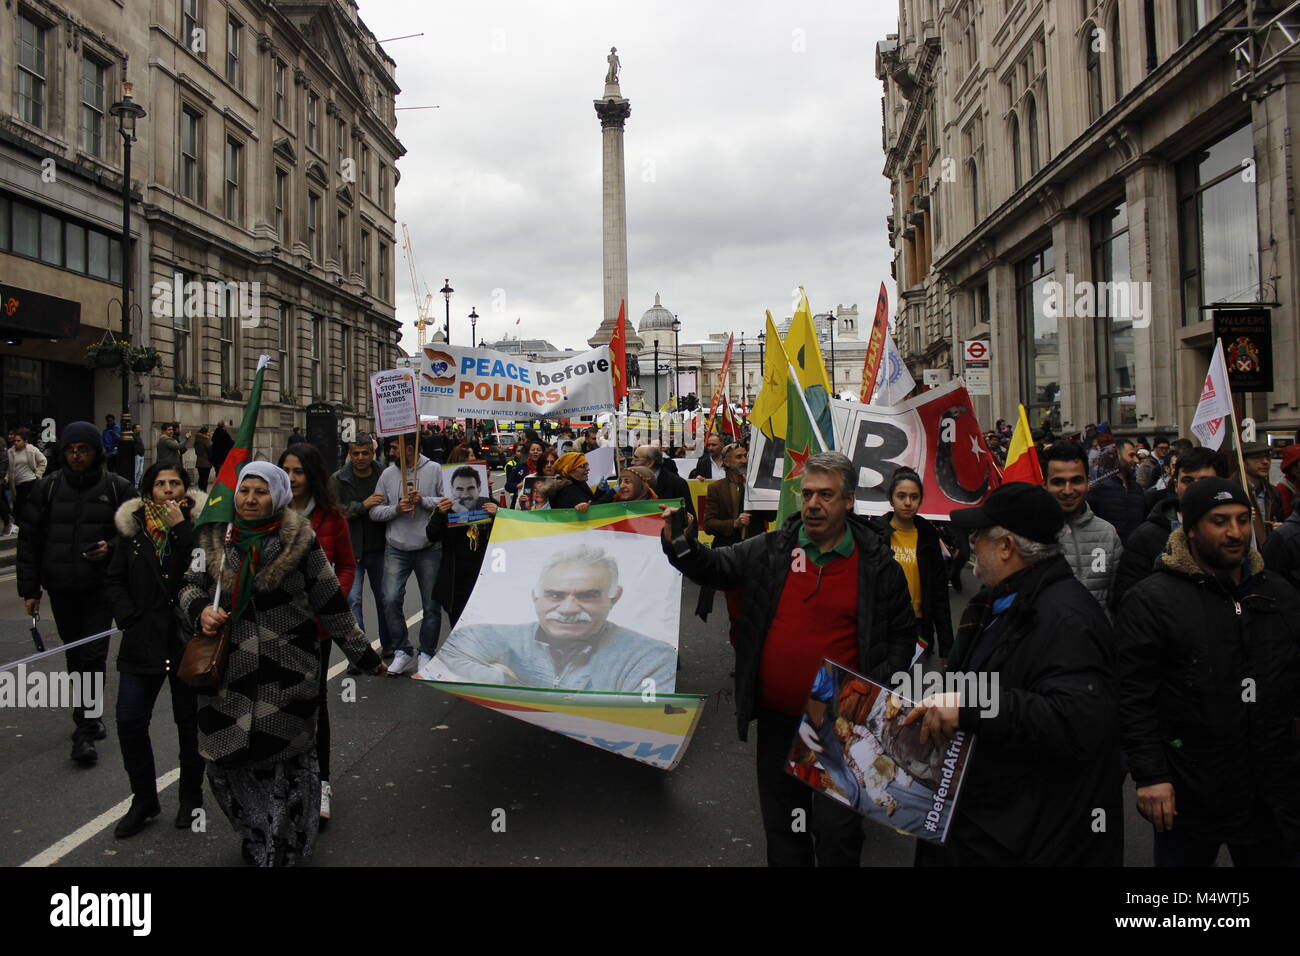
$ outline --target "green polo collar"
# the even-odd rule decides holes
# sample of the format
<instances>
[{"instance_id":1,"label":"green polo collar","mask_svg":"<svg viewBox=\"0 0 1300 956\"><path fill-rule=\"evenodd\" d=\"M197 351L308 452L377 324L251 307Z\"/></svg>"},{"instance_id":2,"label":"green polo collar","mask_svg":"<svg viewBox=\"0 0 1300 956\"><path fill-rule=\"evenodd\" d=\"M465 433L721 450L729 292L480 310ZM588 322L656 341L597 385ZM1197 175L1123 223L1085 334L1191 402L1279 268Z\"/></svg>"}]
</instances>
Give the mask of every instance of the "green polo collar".
<instances>
[{"instance_id":1,"label":"green polo collar","mask_svg":"<svg viewBox=\"0 0 1300 956\"><path fill-rule=\"evenodd\" d=\"M825 566L837 557L850 557L853 553L855 545L851 529L846 521L843 535L837 544L825 552L809 538L803 525L799 525L798 536L798 544L805 552L810 560L817 566Z\"/></svg>"}]
</instances>

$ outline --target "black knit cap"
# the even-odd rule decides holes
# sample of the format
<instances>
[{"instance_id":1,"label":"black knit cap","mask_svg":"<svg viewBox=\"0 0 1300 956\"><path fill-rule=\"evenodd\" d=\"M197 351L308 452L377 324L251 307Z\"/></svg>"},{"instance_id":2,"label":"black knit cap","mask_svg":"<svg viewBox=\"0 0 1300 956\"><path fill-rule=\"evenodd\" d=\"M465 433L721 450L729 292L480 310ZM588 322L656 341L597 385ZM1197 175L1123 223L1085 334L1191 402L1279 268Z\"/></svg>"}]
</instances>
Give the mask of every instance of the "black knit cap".
<instances>
[{"instance_id":1,"label":"black knit cap","mask_svg":"<svg viewBox=\"0 0 1300 956\"><path fill-rule=\"evenodd\" d=\"M996 489L980 507L952 510L950 518L954 526L968 530L974 530L998 526L1027 539L1044 544L1054 544L1065 523L1064 513L1054 497L1042 486L1024 482L1011 482Z\"/></svg>"},{"instance_id":2,"label":"black knit cap","mask_svg":"<svg viewBox=\"0 0 1300 956\"><path fill-rule=\"evenodd\" d=\"M65 447L74 443L83 443L89 445L92 449L103 452L102 436L100 431L93 423L82 421L76 421L65 426L60 437L60 446Z\"/></svg>"},{"instance_id":3,"label":"black knit cap","mask_svg":"<svg viewBox=\"0 0 1300 956\"><path fill-rule=\"evenodd\" d=\"M1201 518L1215 507L1228 504L1239 504L1248 508L1252 507L1251 499L1239 483L1224 478L1214 476L1201 479L1190 485L1180 500L1180 510L1184 526L1194 527Z\"/></svg>"}]
</instances>

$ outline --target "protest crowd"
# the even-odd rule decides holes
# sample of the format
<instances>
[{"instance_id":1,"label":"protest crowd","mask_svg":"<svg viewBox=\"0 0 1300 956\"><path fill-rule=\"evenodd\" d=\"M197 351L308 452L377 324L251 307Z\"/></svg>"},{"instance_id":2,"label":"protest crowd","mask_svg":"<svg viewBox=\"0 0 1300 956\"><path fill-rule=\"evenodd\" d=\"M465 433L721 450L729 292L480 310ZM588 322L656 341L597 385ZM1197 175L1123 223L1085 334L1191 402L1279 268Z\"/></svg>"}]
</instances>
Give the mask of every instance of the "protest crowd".
<instances>
[{"instance_id":1,"label":"protest crowd","mask_svg":"<svg viewBox=\"0 0 1300 956\"><path fill-rule=\"evenodd\" d=\"M574 522L611 508L662 508L663 559L700 587L703 617L721 591L727 619L714 630L733 645L737 731L743 742L754 729L758 796L770 865L856 865L870 832L858 810L811 787L789 768L792 739L816 756L828 741L804 729L812 684L825 660L887 687L917 661L928 671L968 675L991 689L992 705L948 691L916 700L901 725L916 747L944 746L960 734L977 739L945 842L917 840L916 865L1207 865L1225 845L1237 865L1300 865L1300 439L1280 453L1281 481L1269 481L1274 449L1258 442L1218 451L1177 435L1116 434L1103 422L1064 436L1001 420L977 437L1002 480L975 506L933 509L941 492L930 474L900 465L883 474L875 517L857 513L861 468L846 454L799 436L822 425L787 408L780 507L751 505L754 461L765 438L757 405L668 438L606 425L540 420L506 434L485 420L445 421L382 438L359 431L333 461L297 433L272 461L248 460L248 436L221 423L192 432L166 425L148 468L140 454L133 483L109 467L119 437L114 424L66 423L44 448L25 430L9 434L4 505L19 527L17 590L34 616L45 602L63 643L120 628L114 720L133 801L114 833L127 840L162 813L148 726L164 683L181 744L176 827L211 799L230 822L251 865L290 865L307 859L332 812L325 674L335 644L358 675L419 676L439 654L443 609L455 629L479 577L488 538L502 513L549 511ZM623 590L610 570L598 588L563 590L548 567L533 594L557 606L555 631L593 619L584 607ZM1123 786L1131 775L1140 813L1154 830L1154 861L1123 859ZM93 767L111 724L74 709L71 761ZM104 672L108 637L67 650L69 669ZM218 640L229 648L222 671L206 683L184 671ZM955 621L948 600L971 563L979 588ZM413 642L404 615L405 591L413 576L424 614ZM879 803L894 806L889 784L860 777ZM612 447L612 466L593 473L590 457ZM367 580L378 614L367 626L362 599ZM215 498L234 498L218 517Z\"/></svg>"}]
</instances>

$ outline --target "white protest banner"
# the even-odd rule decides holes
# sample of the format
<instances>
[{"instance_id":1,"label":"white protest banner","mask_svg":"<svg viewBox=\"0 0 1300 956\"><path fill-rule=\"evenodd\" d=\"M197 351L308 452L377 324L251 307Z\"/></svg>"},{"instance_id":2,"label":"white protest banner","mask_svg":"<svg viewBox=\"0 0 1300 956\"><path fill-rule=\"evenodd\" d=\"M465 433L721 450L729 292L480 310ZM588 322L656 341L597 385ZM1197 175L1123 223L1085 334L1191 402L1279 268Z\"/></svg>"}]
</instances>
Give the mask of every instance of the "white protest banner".
<instances>
[{"instance_id":1,"label":"white protest banner","mask_svg":"<svg viewBox=\"0 0 1300 956\"><path fill-rule=\"evenodd\" d=\"M605 445L585 453L589 466L588 480L593 486L603 479L615 476L615 448L611 445Z\"/></svg>"},{"instance_id":2,"label":"white protest banner","mask_svg":"<svg viewBox=\"0 0 1300 956\"><path fill-rule=\"evenodd\" d=\"M854 510L860 514L879 515L891 510L885 490L895 470L903 466L915 469L921 475L926 492L920 514L929 519L946 520L953 509L979 505L1000 482L968 396L958 379L945 386L922 393L893 408L834 400L830 401L836 448L849 457L859 478ZM756 430L752 435L746 493L746 509L776 511L779 505L784 446L782 439L769 439Z\"/></svg>"},{"instance_id":3,"label":"white protest banner","mask_svg":"<svg viewBox=\"0 0 1300 956\"><path fill-rule=\"evenodd\" d=\"M414 374L408 369L395 369L373 373L370 380L376 427L374 432L382 438L416 431L419 426L419 415L416 402L416 384Z\"/></svg>"},{"instance_id":4,"label":"white protest banner","mask_svg":"<svg viewBox=\"0 0 1300 956\"><path fill-rule=\"evenodd\" d=\"M450 418L565 418L611 411L614 407L609 347L605 346L555 362L531 362L514 355L486 348L440 345L427 347L410 361L419 374L419 405L421 413Z\"/></svg>"}]
</instances>

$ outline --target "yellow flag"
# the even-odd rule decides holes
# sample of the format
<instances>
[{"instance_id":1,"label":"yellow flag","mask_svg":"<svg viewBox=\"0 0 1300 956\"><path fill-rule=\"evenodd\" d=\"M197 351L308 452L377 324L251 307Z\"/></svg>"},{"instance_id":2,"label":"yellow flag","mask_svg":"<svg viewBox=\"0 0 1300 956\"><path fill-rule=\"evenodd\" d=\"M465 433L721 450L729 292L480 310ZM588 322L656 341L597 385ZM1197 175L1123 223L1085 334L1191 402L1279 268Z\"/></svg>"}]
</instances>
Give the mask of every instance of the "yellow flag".
<instances>
[{"instance_id":1,"label":"yellow flag","mask_svg":"<svg viewBox=\"0 0 1300 956\"><path fill-rule=\"evenodd\" d=\"M781 340L770 312L767 310L765 336L767 345L763 373L763 385L750 413L749 422L766 436L784 439L786 431L786 419L785 406L787 398L788 361L781 344Z\"/></svg>"},{"instance_id":2,"label":"yellow flag","mask_svg":"<svg viewBox=\"0 0 1300 956\"><path fill-rule=\"evenodd\" d=\"M834 448L833 429L829 405L829 400L833 393L817 336L809 302L801 285L799 306L795 312L784 343L785 352L798 375L800 385L810 407L813 418L822 434L827 448Z\"/></svg>"}]
</instances>

